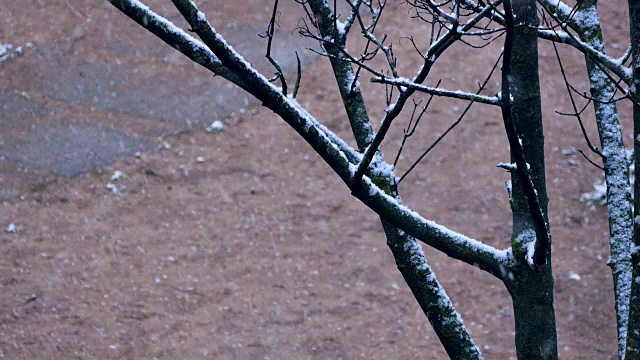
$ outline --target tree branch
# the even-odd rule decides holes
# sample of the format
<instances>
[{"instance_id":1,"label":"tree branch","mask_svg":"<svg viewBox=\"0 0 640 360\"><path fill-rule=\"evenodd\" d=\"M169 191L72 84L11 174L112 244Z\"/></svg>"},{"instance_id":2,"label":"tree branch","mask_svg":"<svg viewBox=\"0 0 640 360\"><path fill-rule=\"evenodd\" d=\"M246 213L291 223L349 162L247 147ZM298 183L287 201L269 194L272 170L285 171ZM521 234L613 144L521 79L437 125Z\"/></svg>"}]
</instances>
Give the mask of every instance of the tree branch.
<instances>
[{"instance_id":1,"label":"tree branch","mask_svg":"<svg viewBox=\"0 0 640 360\"><path fill-rule=\"evenodd\" d=\"M551 41L568 44L591 58L600 65L609 70L628 84L631 78L631 70L623 66L624 61L613 59L609 57L589 44L581 41L567 32L558 32L551 29L543 29L537 28L536 30L539 38ZM563 3L559 0L537 0L543 7L548 10L549 14L562 14L566 19L570 18L572 8ZM495 11L486 14L487 18L500 24L504 25L504 14L495 9ZM464 0L466 6L479 14L482 8L470 0ZM576 25L570 22L569 27ZM575 29L580 33L583 33L579 29Z\"/></svg>"},{"instance_id":2,"label":"tree branch","mask_svg":"<svg viewBox=\"0 0 640 360\"><path fill-rule=\"evenodd\" d=\"M287 83L283 73L282 69L279 64L271 55L271 51L273 38L276 24L277 24L276 18L277 16L278 0L274 0L273 10L271 18L266 32L266 36L268 40L267 45L266 57L276 70L275 76L274 80L279 78L282 88L282 92L286 97L287 93Z\"/></svg>"},{"instance_id":3,"label":"tree branch","mask_svg":"<svg viewBox=\"0 0 640 360\"><path fill-rule=\"evenodd\" d=\"M425 158L427 154L447 136L464 118L471 107L475 103L472 101L467 104L467 105L456 121L450 126L414 161L402 176L401 176L396 185L399 185L408 174ZM499 63L502 58L502 53L496 61L493 66L490 72L485 79L485 81L480 85L478 90L476 94L478 94L484 89L491 78ZM404 140L403 143L404 146Z\"/></svg>"},{"instance_id":4,"label":"tree branch","mask_svg":"<svg viewBox=\"0 0 640 360\"><path fill-rule=\"evenodd\" d=\"M572 35L567 30L567 26L575 30L580 34L584 34L589 30L586 28L592 25L589 21L576 21L574 13L574 9L565 4L560 0L537 0L547 11L554 20L559 23L565 32L558 32L553 29L538 29L538 37L556 42L569 44L591 58L596 63L611 71L626 83L629 84L631 79L631 70L625 67L620 62L605 55L605 53L592 46L592 44L586 43ZM562 20L559 16L554 14L561 14ZM602 68L602 73L607 73ZM563 22L568 23L565 26Z\"/></svg>"},{"instance_id":5,"label":"tree branch","mask_svg":"<svg viewBox=\"0 0 640 360\"><path fill-rule=\"evenodd\" d=\"M337 43L333 46L325 46L325 50L329 53L333 71L350 124L354 136L359 149L363 151L373 139L374 135L361 91L357 83L356 77L349 61L345 61L345 53L339 49L345 45L347 33L345 33L341 39L333 39ZM308 4L316 20L321 37L333 36L334 30L333 14L329 6L325 6L325 1L319 0L309 0Z\"/></svg>"},{"instance_id":6,"label":"tree branch","mask_svg":"<svg viewBox=\"0 0 640 360\"><path fill-rule=\"evenodd\" d=\"M587 69L602 151L602 158L607 188L607 205L609 225L609 240L611 257L608 264L611 268L613 276L618 337L618 358L625 359L627 336L627 329L629 309L629 296L631 285L630 281L632 270L631 257L629 253L632 243L632 223L631 198L627 155L623 140L616 104L610 101L615 95L615 86L606 75L601 67L596 66L592 57L585 54ZM605 49L598 17L597 0L581 0L579 9L572 9L556 0L554 0L556 8L549 8L549 1L544 1L547 10L556 11L576 30L581 40L588 46L605 55ZM574 19L581 14L590 14L590 22L579 22ZM628 50L618 63L622 64L626 61L625 56L631 52ZM569 85L565 77L565 84Z\"/></svg>"},{"instance_id":7,"label":"tree branch","mask_svg":"<svg viewBox=\"0 0 640 360\"><path fill-rule=\"evenodd\" d=\"M473 342L468 332L450 300L427 264L424 254L414 238L381 217L382 224L387 238L387 243L393 254L398 268L447 352L451 358L481 359L480 351ZM340 50L332 46L326 46L326 51L333 56L329 57L347 115L359 148L364 149L369 146L374 137L362 95L357 80L358 73L354 73L350 62L341 60L345 57L345 49ZM312 0L310 4L318 25L318 29L323 38L334 31L329 20L333 16L321 2ZM401 201L391 176L372 177L378 187L387 188L389 193L397 202ZM344 44L347 34L346 30L339 41ZM358 10L355 5L349 18L357 16L352 14Z\"/></svg>"},{"instance_id":8,"label":"tree branch","mask_svg":"<svg viewBox=\"0 0 640 360\"><path fill-rule=\"evenodd\" d=\"M425 62L416 76L411 83L420 84L425 80L437 58L450 46L457 40L461 38L463 34L474 26L489 12L503 0L497 0L487 6L477 15L460 28L456 26L450 31L432 45L425 56ZM412 89L408 88L405 90L401 90L396 103L389 105L379 130L371 144L365 152L363 158L358 167L354 177L356 187L358 186L364 174L381 144L393 121L399 115L407 100L416 91Z\"/></svg>"},{"instance_id":9,"label":"tree branch","mask_svg":"<svg viewBox=\"0 0 640 360\"><path fill-rule=\"evenodd\" d=\"M160 16L138 1L126 0L109 0L117 9L162 40L198 64L234 83L240 83L242 80L226 68L213 52L200 41L176 26L171 22Z\"/></svg>"},{"instance_id":10,"label":"tree branch","mask_svg":"<svg viewBox=\"0 0 640 360\"><path fill-rule=\"evenodd\" d=\"M447 90L439 88L435 88L413 83L409 79L403 78L377 77L373 77L370 82L388 84L405 87L416 91L438 96L445 97L454 98L462 100L467 100L479 103L491 105L501 105L501 100L497 97L490 97L477 94L464 92L459 90L455 91Z\"/></svg>"},{"instance_id":11,"label":"tree branch","mask_svg":"<svg viewBox=\"0 0 640 360\"><path fill-rule=\"evenodd\" d=\"M427 263L424 253L415 239L386 221L382 220L383 227L387 236L387 243L393 254L398 268L433 328L448 355L452 359L478 360L482 359L480 351L474 343L460 317L447 294L437 280L433 271Z\"/></svg>"},{"instance_id":12,"label":"tree branch","mask_svg":"<svg viewBox=\"0 0 640 360\"><path fill-rule=\"evenodd\" d=\"M279 88L274 86L236 53L211 27L204 16L190 0L173 0L179 10L191 26L225 67L234 73L232 79L243 78L242 82L237 83L277 114L298 133L350 188L354 188L355 163L361 162L361 155L316 120L293 99L282 94ZM373 183L366 175L362 180L361 190L355 194L360 200L395 226L436 249L452 257L479 267L500 277L511 265L511 259L507 251L501 251L483 243L450 230L424 218L403 205ZM145 22L141 18L152 15L150 10L140 7L138 0L108 0L119 9L131 6L144 10L131 15L140 17L135 21ZM392 174L388 168L371 169L372 176L389 178ZM166 24L176 27L165 19Z\"/></svg>"},{"instance_id":13,"label":"tree branch","mask_svg":"<svg viewBox=\"0 0 640 360\"><path fill-rule=\"evenodd\" d=\"M575 113L571 115L576 117L578 121L584 138L590 150L594 153L600 156L601 160L606 160L606 158L599 149L593 146L584 126L581 115L582 111L586 110L586 106L580 111L578 111L577 106L572 94L569 82L566 75L564 67L555 42L553 44L554 52L560 68L562 76L566 86L567 90L574 112ZM594 163L589 159L583 154L589 162ZM593 164L597 166L599 165Z\"/></svg>"}]
</instances>

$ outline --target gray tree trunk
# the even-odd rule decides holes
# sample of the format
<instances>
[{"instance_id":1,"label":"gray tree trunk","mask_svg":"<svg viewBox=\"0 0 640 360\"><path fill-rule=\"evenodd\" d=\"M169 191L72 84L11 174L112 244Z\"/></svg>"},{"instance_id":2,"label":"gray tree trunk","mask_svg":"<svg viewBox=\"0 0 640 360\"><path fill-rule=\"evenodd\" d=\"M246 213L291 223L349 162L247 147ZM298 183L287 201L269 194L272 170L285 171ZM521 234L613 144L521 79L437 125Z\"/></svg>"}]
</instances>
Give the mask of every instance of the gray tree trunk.
<instances>
[{"instance_id":1,"label":"gray tree trunk","mask_svg":"<svg viewBox=\"0 0 640 360\"><path fill-rule=\"evenodd\" d=\"M638 282L640 278L640 219L638 219L640 212L640 181L638 181L640 176L640 142L640 105L638 104L639 94L638 88L640 85L640 2L636 0L629 0L630 32L632 55L632 78L630 86L632 99L634 100L633 110L634 130L634 160L636 168L634 188L634 209L635 217L633 227L633 239L634 245L631 251L633 270L631 284L630 302L626 359L631 360L640 359L640 283Z\"/></svg>"}]
</instances>

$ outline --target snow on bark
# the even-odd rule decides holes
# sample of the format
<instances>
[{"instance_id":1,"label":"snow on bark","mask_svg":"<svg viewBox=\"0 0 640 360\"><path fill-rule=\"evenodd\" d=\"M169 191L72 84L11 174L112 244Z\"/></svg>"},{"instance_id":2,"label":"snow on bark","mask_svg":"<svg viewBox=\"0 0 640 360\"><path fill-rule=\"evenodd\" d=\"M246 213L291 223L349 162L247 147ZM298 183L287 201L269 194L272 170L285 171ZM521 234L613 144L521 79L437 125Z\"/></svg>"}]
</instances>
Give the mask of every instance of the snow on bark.
<instances>
[{"instance_id":1,"label":"snow on bark","mask_svg":"<svg viewBox=\"0 0 640 360\"><path fill-rule=\"evenodd\" d=\"M122 11L135 11L144 14L140 19L136 20L142 25L157 35L158 34L152 26L161 28L167 35L173 35L173 39L179 39L183 41L179 42L169 42L166 38L162 38L179 51L188 56L186 52L199 55L192 59L201 65L206 65L207 62L217 65L221 65L220 60L201 42L174 24L163 17L152 11L149 7L137 0L128 0L122 1L110 0L111 3ZM191 49L180 48L186 45Z\"/></svg>"},{"instance_id":2,"label":"snow on bark","mask_svg":"<svg viewBox=\"0 0 640 360\"><path fill-rule=\"evenodd\" d=\"M534 229L526 229L521 232L515 236L514 243L518 248L518 253L524 253L524 258L529 267L533 269L535 267L534 254L535 252L536 234Z\"/></svg>"},{"instance_id":3,"label":"snow on bark","mask_svg":"<svg viewBox=\"0 0 640 360\"><path fill-rule=\"evenodd\" d=\"M403 231L382 220L383 227L387 236L387 243L395 258L397 266L440 340L450 358L463 359L483 359L480 350L474 343L453 303L437 280L435 275L427 263L422 247L410 236Z\"/></svg>"},{"instance_id":4,"label":"snow on bark","mask_svg":"<svg viewBox=\"0 0 640 360\"><path fill-rule=\"evenodd\" d=\"M393 197L387 194L372 182L366 175L363 179L363 189L368 191L368 195L376 200L381 199L393 209L380 215L389 215L398 214L404 224L398 224L397 226L418 239L435 248L442 251L451 257L473 264L495 266L498 275L500 266L510 268L511 260L508 250L499 250L486 244L440 225L433 221L424 218L416 212L412 210ZM409 227L414 231L408 231Z\"/></svg>"},{"instance_id":5,"label":"snow on bark","mask_svg":"<svg viewBox=\"0 0 640 360\"><path fill-rule=\"evenodd\" d=\"M312 116L308 111L299 104L296 99L290 95L285 98L287 103L296 110L300 119L303 120L302 127L308 133L312 127L317 130L319 136L323 138L325 143L336 149L345 160L350 162L361 161L362 157L362 154L355 150L342 139Z\"/></svg>"},{"instance_id":6,"label":"snow on bark","mask_svg":"<svg viewBox=\"0 0 640 360\"><path fill-rule=\"evenodd\" d=\"M584 48L591 88L591 95L603 102L593 101L604 160L606 186L601 186L602 190L606 189L606 202L608 206L611 257L609 263L613 273L616 302L616 312L618 324L618 354L621 359L625 358L632 269L630 250L633 234L631 202L631 192L627 154L623 143L621 129L615 103L606 103L615 96L615 87L608 76L594 62L592 57L618 75L628 84L631 80L631 70L623 66L622 62L608 57L605 52L599 20L596 1L584 1L577 11L559 0L541 0L542 4L553 14L579 33L581 38L577 48ZM573 40L565 32L560 37L570 44ZM585 196L586 201L590 196Z\"/></svg>"},{"instance_id":7,"label":"snow on bark","mask_svg":"<svg viewBox=\"0 0 640 360\"><path fill-rule=\"evenodd\" d=\"M613 59L597 49L564 31L554 29L538 28L537 31L539 38L545 39L567 44L596 59L602 65L607 68L621 78L626 84L630 83L632 72L630 68L624 66L622 60L628 58L624 56L619 59ZM576 15L572 12L572 8L559 0L539 0L538 2L547 9L552 16L562 22L561 28L566 30L567 22L570 27L577 28L575 19ZM593 12L589 12L589 16L583 15L578 15L581 24L593 24ZM499 22L505 22L499 14L493 13L491 16ZM578 33L585 31L584 29L577 29ZM463 1L467 4L471 4L473 2L467 1ZM476 8L475 12L480 12Z\"/></svg>"},{"instance_id":8,"label":"snow on bark","mask_svg":"<svg viewBox=\"0 0 640 360\"><path fill-rule=\"evenodd\" d=\"M623 143L622 132L615 103L608 103L608 100L615 96L615 87L608 77L589 57L585 55L591 90L591 95L602 102L594 101L595 112L604 160L610 238L609 239L611 255L609 262L613 274L618 330L618 354L621 359L625 358L632 271L630 248L632 244L633 229L628 155ZM596 51L606 56L602 38L602 33L599 23L598 12L595 2L586 2L573 16L574 25L578 28L581 35L581 40ZM566 18L570 10L565 7L560 7Z\"/></svg>"},{"instance_id":9,"label":"snow on bark","mask_svg":"<svg viewBox=\"0 0 640 360\"><path fill-rule=\"evenodd\" d=\"M395 77L384 77L376 76L370 81L399 86L421 92L438 96L447 97L473 101L486 104L495 105L500 105L500 97L494 95L493 97L466 92L461 90L452 91L439 88L435 88L416 83L409 79L401 77L393 78ZM387 108L387 112L394 110L391 108Z\"/></svg>"}]
</instances>

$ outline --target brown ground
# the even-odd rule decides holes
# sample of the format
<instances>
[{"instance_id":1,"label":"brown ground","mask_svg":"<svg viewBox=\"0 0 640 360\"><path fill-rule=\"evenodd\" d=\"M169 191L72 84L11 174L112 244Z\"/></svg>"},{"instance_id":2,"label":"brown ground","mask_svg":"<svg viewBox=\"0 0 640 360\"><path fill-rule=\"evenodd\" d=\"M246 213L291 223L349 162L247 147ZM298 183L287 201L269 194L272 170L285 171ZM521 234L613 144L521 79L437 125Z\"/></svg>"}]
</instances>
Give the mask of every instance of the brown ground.
<instances>
[{"instance_id":1,"label":"brown ground","mask_svg":"<svg viewBox=\"0 0 640 360\"><path fill-rule=\"evenodd\" d=\"M20 189L23 198L0 203L0 357L11 359L303 359L402 358L443 359L447 357L396 269L375 214L350 197L348 190L297 135L267 110L256 107L228 118L225 132L213 135L197 128L166 139L173 148L149 151L140 158L129 158L74 178L58 178L5 161L2 181ZM541 46L550 201L560 358L565 359L609 359L616 353L611 274L605 262L608 257L606 212L603 208L591 209L578 201L580 194L589 191L600 172L576 154L566 155L563 150L586 147L575 119L556 116L553 110L570 111L550 46ZM476 111L429 156L422 167L408 178L401 189L407 203L431 219L500 248L508 247L510 218L504 182L508 175L494 165L507 159L506 140L495 110L477 106ZM94 56L107 31L127 47L151 38L109 6L69 0L8 5L2 20L3 36L17 43L33 42L36 49L57 40L62 47L73 34L85 44L76 50L77 56ZM427 256L487 359L513 359L513 317L508 295L501 283L484 273L426 248ZM318 61L305 70L300 101L318 118L347 139L349 130L325 60ZM494 58L461 47L450 50L453 61L437 70L449 86L470 88L485 74ZM436 104L398 166L402 170L457 117L454 102ZM51 102L50 106L139 133L149 130L145 121L86 106ZM265 15L249 16L252 1L208 4L209 18L266 23ZM617 5L602 2L603 17L610 26L605 36L625 47L626 39L614 30L625 29L626 12L612 9ZM35 90L15 80L30 70L16 60L2 69L3 89ZM384 23L394 39L418 25L406 21L402 7ZM566 50L566 62L577 87L586 90L580 56ZM178 70L157 65L142 55L119 59L150 73ZM126 191L117 196L104 189L115 169L123 172ZM408 41L394 50L408 68L418 62ZM399 126L387 141L387 159L392 159L400 137ZM384 91L369 84L363 84L373 103ZM3 231L12 222L20 227L17 235ZM379 118L383 106L374 106L369 114ZM582 276L579 281L568 278L571 271ZM591 136L596 136L592 120L588 125ZM93 21L78 27L85 15ZM269 12L264 4L256 12ZM203 70L187 68L201 75Z\"/></svg>"}]
</instances>

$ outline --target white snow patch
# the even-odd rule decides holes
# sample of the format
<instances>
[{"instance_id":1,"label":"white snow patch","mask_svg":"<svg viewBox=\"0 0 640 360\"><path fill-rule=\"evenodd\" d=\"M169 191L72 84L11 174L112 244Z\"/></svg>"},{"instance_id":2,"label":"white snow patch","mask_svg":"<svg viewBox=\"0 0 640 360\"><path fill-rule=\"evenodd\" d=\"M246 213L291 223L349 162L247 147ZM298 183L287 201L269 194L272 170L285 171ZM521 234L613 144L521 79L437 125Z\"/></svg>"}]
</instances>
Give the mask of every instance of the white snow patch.
<instances>
[{"instance_id":1,"label":"white snow patch","mask_svg":"<svg viewBox=\"0 0 640 360\"><path fill-rule=\"evenodd\" d=\"M354 91L358 90L359 91L360 86L360 82L356 80L355 79L355 72L351 71L346 75L348 75L344 84L343 83L344 89L343 87L344 92L348 94L351 93L352 88L353 86ZM355 80L355 85L354 83Z\"/></svg>"},{"instance_id":2,"label":"white snow patch","mask_svg":"<svg viewBox=\"0 0 640 360\"><path fill-rule=\"evenodd\" d=\"M582 202L588 203L592 204L603 205L607 204L607 196L606 198L607 186L604 178L596 181L593 185L593 191L581 195L580 200Z\"/></svg>"},{"instance_id":3,"label":"white snow patch","mask_svg":"<svg viewBox=\"0 0 640 360\"><path fill-rule=\"evenodd\" d=\"M202 11L198 10L196 15L198 20L198 21L205 22L207 21L205 14Z\"/></svg>"},{"instance_id":4,"label":"white snow patch","mask_svg":"<svg viewBox=\"0 0 640 360\"><path fill-rule=\"evenodd\" d=\"M579 11L574 13L573 18L576 24L580 27L584 29L594 29L600 26L599 23L597 8L594 6L590 6L588 7L584 7Z\"/></svg>"},{"instance_id":5,"label":"white snow patch","mask_svg":"<svg viewBox=\"0 0 640 360\"><path fill-rule=\"evenodd\" d=\"M409 253L411 263L415 268L420 271L424 271L428 268L425 262L425 256L422 247L414 240L405 242L404 247L405 252Z\"/></svg>"},{"instance_id":6,"label":"white snow patch","mask_svg":"<svg viewBox=\"0 0 640 360\"><path fill-rule=\"evenodd\" d=\"M110 191L114 194L118 194L119 192L119 191L116 185L112 183L108 183L106 186L106 189Z\"/></svg>"},{"instance_id":7,"label":"white snow patch","mask_svg":"<svg viewBox=\"0 0 640 360\"><path fill-rule=\"evenodd\" d=\"M389 104L389 105L385 110L386 113L389 113L393 111L395 107L396 103L391 103L393 104Z\"/></svg>"},{"instance_id":8,"label":"white snow patch","mask_svg":"<svg viewBox=\"0 0 640 360\"><path fill-rule=\"evenodd\" d=\"M22 55L24 52L24 47L20 46L14 48L14 45L6 43L8 44L0 44L0 64L5 61L18 55ZM25 44L25 48L30 48L34 45L29 42Z\"/></svg>"},{"instance_id":9,"label":"white snow patch","mask_svg":"<svg viewBox=\"0 0 640 360\"><path fill-rule=\"evenodd\" d=\"M19 227L13 223L10 223L6 229L7 232L10 233L18 233L19 229Z\"/></svg>"},{"instance_id":10,"label":"white snow patch","mask_svg":"<svg viewBox=\"0 0 640 360\"><path fill-rule=\"evenodd\" d=\"M338 20L336 20L336 29L338 33L340 36L341 37L345 35L346 26L346 22L342 22Z\"/></svg>"},{"instance_id":11,"label":"white snow patch","mask_svg":"<svg viewBox=\"0 0 640 360\"><path fill-rule=\"evenodd\" d=\"M522 245L522 246L526 247L525 259L530 266L534 266L534 257L535 251L536 235L534 229L526 229L517 235L515 242Z\"/></svg>"},{"instance_id":12,"label":"white snow patch","mask_svg":"<svg viewBox=\"0 0 640 360\"><path fill-rule=\"evenodd\" d=\"M215 120L205 129L207 132L218 133L222 132L224 130L225 126L223 122L219 120Z\"/></svg>"},{"instance_id":13,"label":"white snow patch","mask_svg":"<svg viewBox=\"0 0 640 360\"><path fill-rule=\"evenodd\" d=\"M572 280L579 281L581 280L581 276L575 272L571 271L570 271L568 275L568 278Z\"/></svg>"},{"instance_id":14,"label":"white snow patch","mask_svg":"<svg viewBox=\"0 0 640 360\"><path fill-rule=\"evenodd\" d=\"M112 176L111 175L111 179L112 181L116 181L123 177L124 173L122 171L116 170Z\"/></svg>"},{"instance_id":15,"label":"white snow patch","mask_svg":"<svg viewBox=\"0 0 640 360\"><path fill-rule=\"evenodd\" d=\"M534 260L535 248L535 241L530 241L527 245L526 259L528 264L531 266L535 265L534 264Z\"/></svg>"}]
</instances>

